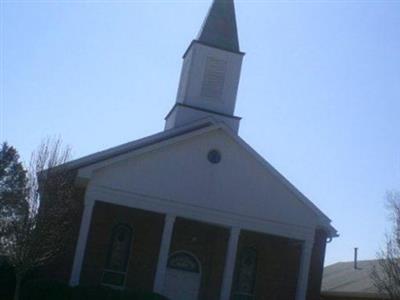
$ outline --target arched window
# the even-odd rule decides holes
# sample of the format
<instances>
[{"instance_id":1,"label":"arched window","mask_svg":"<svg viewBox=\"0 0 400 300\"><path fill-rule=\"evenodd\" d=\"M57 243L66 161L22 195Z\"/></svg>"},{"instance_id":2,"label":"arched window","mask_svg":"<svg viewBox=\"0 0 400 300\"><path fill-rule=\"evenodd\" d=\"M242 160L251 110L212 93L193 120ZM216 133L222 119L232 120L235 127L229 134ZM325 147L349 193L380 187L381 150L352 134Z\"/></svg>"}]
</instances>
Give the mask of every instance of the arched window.
<instances>
[{"instance_id":1,"label":"arched window","mask_svg":"<svg viewBox=\"0 0 400 300\"><path fill-rule=\"evenodd\" d=\"M126 274L131 245L132 237L132 230L130 226L123 224L117 224L113 229L109 245L108 253L102 280L103 284L111 285L116 286L123 286L125 281Z\"/></svg>"},{"instance_id":2,"label":"arched window","mask_svg":"<svg viewBox=\"0 0 400 300\"><path fill-rule=\"evenodd\" d=\"M238 270L236 284L235 299L246 300L254 299L254 288L256 276L257 266L257 250L251 247L245 247L241 252L237 266Z\"/></svg>"},{"instance_id":3,"label":"arched window","mask_svg":"<svg viewBox=\"0 0 400 300\"><path fill-rule=\"evenodd\" d=\"M195 273L200 273L200 267L198 262L195 257L190 254L186 252L178 252L173 254L169 257L168 264L168 268L176 269Z\"/></svg>"}]
</instances>

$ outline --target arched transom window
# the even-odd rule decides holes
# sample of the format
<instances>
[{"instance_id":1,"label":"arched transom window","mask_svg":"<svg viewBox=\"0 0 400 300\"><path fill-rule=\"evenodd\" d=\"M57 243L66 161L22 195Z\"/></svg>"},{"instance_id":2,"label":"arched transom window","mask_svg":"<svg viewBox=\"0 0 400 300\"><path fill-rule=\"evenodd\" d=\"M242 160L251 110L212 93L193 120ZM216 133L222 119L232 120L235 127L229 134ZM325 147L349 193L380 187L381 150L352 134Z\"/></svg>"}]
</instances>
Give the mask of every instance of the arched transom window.
<instances>
[{"instance_id":1,"label":"arched transom window","mask_svg":"<svg viewBox=\"0 0 400 300\"><path fill-rule=\"evenodd\" d=\"M200 273L200 267L198 262L194 256L188 253L184 252L178 252L173 254L169 257L168 264L168 268L176 269L185 271L189 272Z\"/></svg>"},{"instance_id":2,"label":"arched transom window","mask_svg":"<svg viewBox=\"0 0 400 300\"><path fill-rule=\"evenodd\" d=\"M109 245L108 254L106 262L102 280L103 284L111 285L116 286L124 286L127 268L131 245L132 239L132 230L130 226L123 224L118 224L113 228Z\"/></svg>"}]
</instances>

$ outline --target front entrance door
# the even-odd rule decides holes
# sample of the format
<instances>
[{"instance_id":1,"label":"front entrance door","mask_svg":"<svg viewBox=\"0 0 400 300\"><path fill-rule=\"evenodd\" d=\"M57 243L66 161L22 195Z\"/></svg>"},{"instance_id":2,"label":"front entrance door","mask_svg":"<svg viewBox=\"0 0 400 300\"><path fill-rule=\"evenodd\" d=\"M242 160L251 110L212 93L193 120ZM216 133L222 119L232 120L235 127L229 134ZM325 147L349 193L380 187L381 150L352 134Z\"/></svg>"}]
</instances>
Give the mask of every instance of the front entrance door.
<instances>
[{"instance_id":1,"label":"front entrance door","mask_svg":"<svg viewBox=\"0 0 400 300\"><path fill-rule=\"evenodd\" d=\"M197 300L200 288L201 278L201 274L200 265L197 259L192 255L186 252L176 252L169 257L164 287L164 295L171 300Z\"/></svg>"}]
</instances>

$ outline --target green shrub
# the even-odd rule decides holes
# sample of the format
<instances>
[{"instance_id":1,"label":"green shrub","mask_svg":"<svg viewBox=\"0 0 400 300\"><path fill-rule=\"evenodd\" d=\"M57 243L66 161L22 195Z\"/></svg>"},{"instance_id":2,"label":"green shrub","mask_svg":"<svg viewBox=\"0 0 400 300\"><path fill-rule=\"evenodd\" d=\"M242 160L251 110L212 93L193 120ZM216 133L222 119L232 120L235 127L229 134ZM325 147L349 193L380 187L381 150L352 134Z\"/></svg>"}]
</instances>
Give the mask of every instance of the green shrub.
<instances>
[{"instance_id":1,"label":"green shrub","mask_svg":"<svg viewBox=\"0 0 400 300\"><path fill-rule=\"evenodd\" d=\"M71 300L168 300L167 298L151 292L133 290L129 289L120 290L107 287L103 286L79 286L72 289L72 295Z\"/></svg>"},{"instance_id":2,"label":"green shrub","mask_svg":"<svg viewBox=\"0 0 400 300\"><path fill-rule=\"evenodd\" d=\"M168 300L166 297L156 294L152 292L140 291L126 289L121 292L121 295L120 300Z\"/></svg>"},{"instance_id":3,"label":"green shrub","mask_svg":"<svg viewBox=\"0 0 400 300\"><path fill-rule=\"evenodd\" d=\"M128 289L120 290L104 286L85 286L69 287L66 283L54 280L37 279L35 280L29 280L23 285L21 295L21 300L168 300L168 299L160 295L151 292L132 290Z\"/></svg>"},{"instance_id":4,"label":"green shrub","mask_svg":"<svg viewBox=\"0 0 400 300\"><path fill-rule=\"evenodd\" d=\"M70 300L71 296L71 290L69 286L65 283L60 281L43 279L32 280L28 281L23 285L21 295L21 300Z\"/></svg>"},{"instance_id":5,"label":"green shrub","mask_svg":"<svg viewBox=\"0 0 400 300\"><path fill-rule=\"evenodd\" d=\"M71 300L119 300L119 297L120 291L107 287L103 286L78 286L73 288L72 289L72 295Z\"/></svg>"},{"instance_id":6,"label":"green shrub","mask_svg":"<svg viewBox=\"0 0 400 300\"><path fill-rule=\"evenodd\" d=\"M15 286L15 277L13 268L9 264L6 260L6 259L0 256L0 299L12 299L13 297Z\"/></svg>"}]
</instances>

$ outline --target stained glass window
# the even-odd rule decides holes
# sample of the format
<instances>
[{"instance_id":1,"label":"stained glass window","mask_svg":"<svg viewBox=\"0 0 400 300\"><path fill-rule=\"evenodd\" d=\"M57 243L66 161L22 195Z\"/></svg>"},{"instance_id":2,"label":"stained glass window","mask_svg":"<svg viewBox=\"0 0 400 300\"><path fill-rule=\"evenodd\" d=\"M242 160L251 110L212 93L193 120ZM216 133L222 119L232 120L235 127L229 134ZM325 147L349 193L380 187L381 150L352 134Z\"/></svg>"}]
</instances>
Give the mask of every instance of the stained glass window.
<instances>
[{"instance_id":1,"label":"stained glass window","mask_svg":"<svg viewBox=\"0 0 400 300\"><path fill-rule=\"evenodd\" d=\"M239 259L238 264L237 282L236 285L235 299L253 299L255 280L256 276L257 262L257 254L256 249L249 247L242 249Z\"/></svg>"},{"instance_id":2,"label":"stained glass window","mask_svg":"<svg viewBox=\"0 0 400 300\"><path fill-rule=\"evenodd\" d=\"M130 250L131 243L132 237L132 229L128 225L120 224L115 226L112 232L108 254L102 281L105 284L120 286L124 284Z\"/></svg>"}]
</instances>

